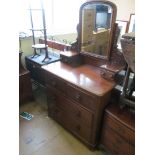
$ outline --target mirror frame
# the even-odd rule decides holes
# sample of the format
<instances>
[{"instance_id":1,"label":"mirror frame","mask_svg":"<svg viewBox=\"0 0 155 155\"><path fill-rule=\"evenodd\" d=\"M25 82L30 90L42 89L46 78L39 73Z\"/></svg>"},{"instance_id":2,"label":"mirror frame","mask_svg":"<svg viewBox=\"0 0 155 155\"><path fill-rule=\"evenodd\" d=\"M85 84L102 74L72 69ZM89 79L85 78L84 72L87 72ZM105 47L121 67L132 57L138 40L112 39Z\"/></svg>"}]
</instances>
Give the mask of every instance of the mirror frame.
<instances>
[{"instance_id":1,"label":"mirror frame","mask_svg":"<svg viewBox=\"0 0 155 155\"><path fill-rule=\"evenodd\" d=\"M87 1L81 5L79 13L79 18L78 33L78 49L80 52L80 54L85 55L91 56L94 57L103 59L110 60L110 57L113 45L113 39L114 41L113 37L115 37L114 33L115 29L115 25L117 12L117 8L115 4L113 2L102 0L97 1L99 0L94 1L96 0L93 0L89 1L91 0ZM107 53L107 56L99 55L90 53L90 52L85 51L81 51L81 47L82 33L82 11L85 6L89 5L90 4L105 4L111 6L112 10L111 28L110 33L109 45Z\"/></svg>"}]
</instances>

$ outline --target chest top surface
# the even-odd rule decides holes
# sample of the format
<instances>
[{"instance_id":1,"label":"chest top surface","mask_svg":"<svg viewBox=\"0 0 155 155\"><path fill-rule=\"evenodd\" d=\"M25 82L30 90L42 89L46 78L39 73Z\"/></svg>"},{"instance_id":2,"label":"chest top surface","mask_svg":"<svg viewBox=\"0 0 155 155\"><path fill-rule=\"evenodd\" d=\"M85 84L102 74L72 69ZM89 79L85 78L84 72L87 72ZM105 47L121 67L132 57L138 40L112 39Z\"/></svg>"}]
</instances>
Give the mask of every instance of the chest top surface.
<instances>
[{"instance_id":1,"label":"chest top surface","mask_svg":"<svg viewBox=\"0 0 155 155\"><path fill-rule=\"evenodd\" d=\"M86 64L77 67L73 67L68 65L64 63L59 61L45 66L42 66L43 69L69 82L81 88L98 96L102 96L113 89L115 85L115 83L108 81L104 79L100 76L100 70L96 67Z\"/></svg>"},{"instance_id":2,"label":"chest top surface","mask_svg":"<svg viewBox=\"0 0 155 155\"><path fill-rule=\"evenodd\" d=\"M134 131L135 129L135 115L133 115L130 111L129 113L129 109L126 108L122 109L116 104L109 104L107 108L105 109L106 113L110 114L109 115L117 120L126 126Z\"/></svg>"}]
</instances>

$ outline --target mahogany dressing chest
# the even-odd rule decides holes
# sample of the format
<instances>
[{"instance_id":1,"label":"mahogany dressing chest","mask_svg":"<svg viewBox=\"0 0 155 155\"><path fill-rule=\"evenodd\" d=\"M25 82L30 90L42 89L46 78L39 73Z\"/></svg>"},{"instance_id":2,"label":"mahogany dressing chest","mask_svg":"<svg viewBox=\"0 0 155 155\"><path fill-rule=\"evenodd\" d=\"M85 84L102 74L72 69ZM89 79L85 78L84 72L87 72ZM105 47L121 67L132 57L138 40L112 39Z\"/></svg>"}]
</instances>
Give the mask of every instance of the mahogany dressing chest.
<instances>
[{"instance_id":1,"label":"mahogany dressing chest","mask_svg":"<svg viewBox=\"0 0 155 155\"><path fill-rule=\"evenodd\" d=\"M42 67L45 72L45 83L47 90L48 112L49 116L58 122L65 128L73 134L88 146L91 148L93 148L97 145L101 123L102 113L104 108L107 104L110 96L111 91L115 84L104 79L100 75L100 71L97 67L90 65L86 64L76 67L72 67L65 63L61 62L56 62Z\"/></svg>"}]
</instances>

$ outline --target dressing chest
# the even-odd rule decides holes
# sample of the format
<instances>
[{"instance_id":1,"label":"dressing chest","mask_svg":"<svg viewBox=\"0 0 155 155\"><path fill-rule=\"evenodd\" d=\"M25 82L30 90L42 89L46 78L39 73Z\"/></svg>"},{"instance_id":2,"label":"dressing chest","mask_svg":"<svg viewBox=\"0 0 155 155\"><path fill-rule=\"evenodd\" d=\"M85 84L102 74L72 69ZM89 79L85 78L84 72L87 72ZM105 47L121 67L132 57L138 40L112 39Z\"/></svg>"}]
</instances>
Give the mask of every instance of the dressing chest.
<instances>
[{"instance_id":1,"label":"dressing chest","mask_svg":"<svg viewBox=\"0 0 155 155\"><path fill-rule=\"evenodd\" d=\"M93 148L95 147L98 141L101 124L102 113L104 108L107 104L110 96L111 91L115 84L104 79L100 75L100 70L96 67L86 64L82 65L78 67L72 67L62 62L56 62L42 67L45 72L45 84L47 89L48 111L49 116L58 122L65 128L73 134L88 146L88 147Z\"/></svg>"}]
</instances>

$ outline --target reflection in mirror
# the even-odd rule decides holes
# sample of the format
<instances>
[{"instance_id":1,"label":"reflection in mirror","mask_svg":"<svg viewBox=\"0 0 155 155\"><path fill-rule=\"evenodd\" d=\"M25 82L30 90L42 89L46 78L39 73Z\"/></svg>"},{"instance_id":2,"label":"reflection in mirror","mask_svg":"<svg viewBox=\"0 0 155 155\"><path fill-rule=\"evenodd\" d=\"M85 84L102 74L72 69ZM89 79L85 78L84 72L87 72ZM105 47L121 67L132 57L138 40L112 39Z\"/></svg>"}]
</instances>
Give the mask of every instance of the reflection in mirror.
<instances>
[{"instance_id":1,"label":"reflection in mirror","mask_svg":"<svg viewBox=\"0 0 155 155\"><path fill-rule=\"evenodd\" d=\"M86 53L90 55L97 56L101 57L108 58L111 46L112 36L112 31L114 26L113 26L116 19L116 9L115 5L111 5L111 2L106 2L98 1L96 2L87 2L81 6L80 13L80 20L81 38L80 49L81 47L81 52ZM115 9L115 13L114 15L114 11Z\"/></svg>"}]
</instances>

